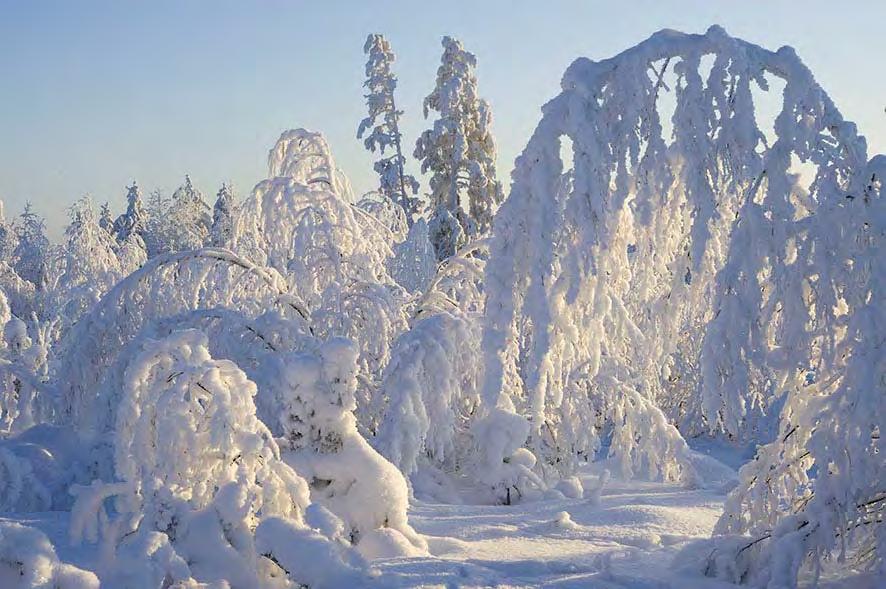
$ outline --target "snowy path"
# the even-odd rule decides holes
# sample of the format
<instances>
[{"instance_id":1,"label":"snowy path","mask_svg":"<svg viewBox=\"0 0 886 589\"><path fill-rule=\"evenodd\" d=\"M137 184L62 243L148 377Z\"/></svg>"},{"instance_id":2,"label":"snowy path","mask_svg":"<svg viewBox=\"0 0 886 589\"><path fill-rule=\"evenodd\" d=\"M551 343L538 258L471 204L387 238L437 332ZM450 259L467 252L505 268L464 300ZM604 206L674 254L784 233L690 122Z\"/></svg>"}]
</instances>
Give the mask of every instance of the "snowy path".
<instances>
[{"instance_id":1,"label":"snowy path","mask_svg":"<svg viewBox=\"0 0 886 589\"><path fill-rule=\"evenodd\" d=\"M607 487L598 505L586 499L564 499L513 506L465 506L418 504L411 509L410 521L419 532L428 536L432 558L376 561L380 584L386 587L474 587L497 586L507 587L658 588L719 587L728 586L710 580L679 577L669 568L672 558L687 542L709 536L723 506L724 494L706 490L687 490L673 485L612 481ZM587 473L583 478L586 488L593 486L597 478ZM565 511L571 516L565 523L557 522L559 515Z\"/></svg>"}]
</instances>

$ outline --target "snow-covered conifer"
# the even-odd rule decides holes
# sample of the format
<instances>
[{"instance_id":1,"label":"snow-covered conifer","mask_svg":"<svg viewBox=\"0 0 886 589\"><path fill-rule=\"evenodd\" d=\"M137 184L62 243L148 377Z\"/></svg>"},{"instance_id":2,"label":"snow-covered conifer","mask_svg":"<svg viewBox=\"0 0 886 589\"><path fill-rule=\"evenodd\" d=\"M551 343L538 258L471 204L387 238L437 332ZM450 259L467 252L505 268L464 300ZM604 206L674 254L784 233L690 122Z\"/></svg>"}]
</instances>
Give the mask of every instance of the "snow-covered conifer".
<instances>
[{"instance_id":1,"label":"snow-covered conifer","mask_svg":"<svg viewBox=\"0 0 886 589\"><path fill-rule=\"evenodd\" d=\"M206 243L212 221L211 211L202 194L192 183L190 176L186 175L184 184L175 190L172 196L171 203L167 212L172 233L171 251L177 251L198 249Z\"/></svg>"},{"instance_id":2,"label":"snow-covered conifer","mask_svg":"<svg viewBox=\"0 0 886 589\"><path fill-rule=\"evenodd\" d=\"M113 235L114 220L110 210L110 206L108 202L105 202L101 205L99 217L99 226L111 235Z\"/></svg>"},{"instance_id":3,"label":"snow-covered conifer","mask_svg":"<svg viewBox=\"0 0 886 589\"><path fill-rule=\"evenodd\" d=\"M491 229L492 218L503 197L502 187L496 176L495 160L496 152L494 139L491 133L492 114L490 105L478 95L476 73L476 57L464 49L460 41L444 36L442 43L444 50L437 74L436 89L424 99L424 114L426 118L432 109L439 115L432 128L424 132L417 141L414 156L422 162L422 172L431 174L430 184L431 238L440 260L450 256L467 241Z\"/></svg>"},{"instance_id":4,"label":"snow-covered conifer","mask_svg":"<svg viewBox=\"0 0 886 589\"><path fill-rule=\"evenodd\" d=\"M114 235L118 241L123 242L127 240L133 233L144 237L148 223L148 217L143 204L140 190L135 181L127 189L127 210L115 220L113 229Z\"/></svg>"},{"instance_id":5,"label":"snow-covered conifer","mask_svg":"<svg viewBox=\"0 0 886 589\"><path fill-rule=\"evenodd\" d=\"M212 223L209 232L208 241L207 245L211 247L231 247L233 238L233 230L234 216L236 212L236 204L234 198L232 187L226 183L218 190L216 201L213 207Z\"/></svg>"},{"instance_id":6,"label":"snow-covered conifer","mask_svg":"<svg viewBox=\"0 0 886 589\"><path fill-rule=\"evenodd\" d=\"M369 57L365 68L366 78L364 85L367 91L365 97L369 115L362 120L358 128L357 137L361 138L371 129L363 142L367 150L380 152L380 159L375 162L374 167L379 176L379 191L402 207L410 226L419 210L419 199L414 195L418 192L419 184L415 178L404 171L405 159L402 153L399 120L404 111L397 109L394 96L397 80L392 70L395 57L387 39L381 34L370 34L365 42L364 51ZM385 156L385 150L391 150L391 155Z\"/></svg>"}]
</instances>

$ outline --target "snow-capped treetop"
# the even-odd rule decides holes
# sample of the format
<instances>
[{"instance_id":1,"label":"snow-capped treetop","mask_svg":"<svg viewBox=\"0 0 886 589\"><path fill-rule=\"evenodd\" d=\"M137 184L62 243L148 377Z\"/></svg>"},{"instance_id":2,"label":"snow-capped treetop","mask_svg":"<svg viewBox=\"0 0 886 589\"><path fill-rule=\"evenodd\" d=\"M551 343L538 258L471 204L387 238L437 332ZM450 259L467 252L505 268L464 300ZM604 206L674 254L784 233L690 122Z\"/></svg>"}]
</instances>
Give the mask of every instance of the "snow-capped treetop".
<instances>
[{"instance_id":1,"label":"snow-capped treetop","mask_svg":"<svg viewBox=\"0 0 886 589\"><path fill-rule=\"evenodd\" d=\"M269 178L289 177L307 186L331 190L347 202L353 202L354 197L350 182L342 171L337 168L328 143L322 133L309 131L302 128L285 130L269 153Z\"/></svg>"},{"instance_id":2,"label":"snow-capped treetop","mask_svg":"<svg viewBox=\"0 0 886 589\"><path fill-rule=\"evenodd\" d=\"M208 245L212 247L230 247L233 239L233 219L236 209L236 205L233 193L233 188L224 182L217 194L216 201L213 207L213 214L212 223L209 233L209 241Z\"/></svg>"},{"instance_id":3,"label":"snow-capped treetop","mask_svg":"<svg viewBox=\"0 0 886 589\"><path fill-rule=\"evenodd\" d=\"M490 105L478 95L476 73L476 57L464 49L460 41L447 36L441 41L444 49L437 75L436 87L424 100L424 114L426 118L431 110L440 113L432 128L422 133L416 144L414 156L422 161L422 172L430 172L432 238L440 260L449 256L468 239L485 232L491 228L492 218L503 197L502 188L496 176L495 161L496 153L495 144L491 131L492 115ZM456 220L459 227L453 227Z\"/></svg>"},{"instance_id":4,"label":"snow-capped treetop","mask_svg":"<svg viewBox=\"0 0 886 589\"><path fill-rule=\"evenodd\" d=\"M380 178L379 191L402 207L406 215L407 223L411 225L413 218L419 211L419 199L413 196L419 190L419 184L414 177L404 173L405 159L402 154L399 120L404 111L396 109L394 94L398 80L391 70L395 57L386 38L379 34L369 34L363 49L368 56L364 86L367 90L365 97L369 115L362 120L358 128L357 137L361 138L371 129L364 141L365 148L373 152L378 150L382 157L375 163L374 167ZM392 154L384 158L385 150L392 150Z\"/></svg>"},{"instance_id":5,"label":"snow-capped treetop","mask_svg":"<svg viewBox=\"0 0 886 589\"><path fill-rule=\"evenodd\" d=\"M132 233L143 236L147 228L148 218L142 202L140 190L135 181L127 189L127 210L116 219L114 223L114 234L118 241L122 242L127 240Z\"/></svg>"}]
</instances>

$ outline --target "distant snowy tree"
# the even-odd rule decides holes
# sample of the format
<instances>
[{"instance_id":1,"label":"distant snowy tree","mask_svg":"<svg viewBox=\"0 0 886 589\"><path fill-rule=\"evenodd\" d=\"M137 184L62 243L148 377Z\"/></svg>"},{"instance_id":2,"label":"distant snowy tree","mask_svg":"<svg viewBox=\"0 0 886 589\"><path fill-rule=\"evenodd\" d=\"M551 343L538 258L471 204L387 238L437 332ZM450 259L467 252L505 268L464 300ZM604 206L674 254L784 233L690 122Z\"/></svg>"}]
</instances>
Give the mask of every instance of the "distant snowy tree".
<instances>
[{"instance_id":1,"label":"distant snowy tree","mask_svg":"<svg viewBox=\"0 0 886 589\"><path fill-rule=\"evenodd\" d=\"M209 233L207 245L213 247L231 247L233 236L233 230L234 216L236 212L236 205L233 193L232 187L227 184L223 184L217 194L216 202L213 207L213 213L212 222Z\"/></svg>"},{"instance_id":2,"label":"distant snowy tree","mask_svg":"<svg viewBox=\"0 0 886 589\"><path fill-rule=\"evenodd\" d=\"M204 198L203 194L194 186L189 176L185 175L185 183L173 193L170 206L167 212L169 217L172 234L171 251L178 251L196 249L202 247L207 240L211 223L210 209Z\"/></svg>"},{"instance_id":3,"label":"distant snowy tree","mask_svg":"<svg viewBox=\"0 0 886 589\"><path fill-rule=\"evenodd\" d=\"M0 200L0 260L8 264L12 264L13 260L13 256L17 243L18 238L14 227L11 223L7 221L4 212L4 204Z\"/></svg>"},{"instance_id":4,"label":"distant snowy tree","mask_svg":"<svg viewBox=\"0 0 886 589\"><path fill-rule=\"evenodd\" d=\"M460 42L450 37L443 37L444 51L437 74L436 89L424 99L424 114L426 118L431 110L438 112L439 116L432 128L424 132L417 141L414 154L422 163L422 172L431 173L430 229L432 242L440 260L450 256L468 240L486 232L491 228L492 217L503 198L502 188L496 176L495 162L496 152L494 139L491 133L492 113L489 104L478 96L476 73L476 57L465 50Z\"/></svg>"},{"instance_id":5,"label":"distant snowy tree","mask_svg":"<svg viewBox=\"0 0 886 589\"><path fill-rule=\"evenodd\" d=\"M54 248L48 264L47 281L47 309L67 327L74 323L123 277L124 273L117 255L118 244L112 236L100 226L90 197L83 197L69 209L70 223L65 232L65 241L59 248ZM137 235L133 233L130 238Z\"/></svg>"},{"instance_id":6,"label":"distant snowy tree","mask_svg":"<svg viewBox=\"0 0 886 589\"><path fill-rule=\"evenodd\" d=\"M418 198L414 196L419 188L419 184L414 177L404 172L405 159L402 153L399 120L404 111L396 109L394 94L398 80L391 70L395 57L388 41L382 34L369 34L364 47L364 52L369 56L365 70L367 78L364 85L368 92L365 96L369 115L360 122L356 137L361 138L371 129L364 142L365 148L373 152L377 150L382 157L373 166L380 178L379 191L401 206L406 215L406 221L410 226L420 206ZM393 150L392 154L384 158L385 150Z\"/></svg>"},{"instance_id":7,"label":"distant snowy tree","mask_svg":"<svg viewBox=\"0 0 886 589\"><path fill-rule=\"evenodd\" d=\"M44 284L46 267L46 260L50 244L45 234L45 224L44 219L35 213L30 203L27 203L19 218L16 228L17 245L13 253L14 262L13 266L18 275L35 285L36 289L41 289Z\"/></svg>"},{"instance_id":8,"label":"distant snowy tree","mask_svg":"<svg viewBox=\"0 0 886 589\"><path fill-rule=\"evenodd\" d=\"M143 204L140 190L135 181L127 189L127 210L115 220L113 228L114 234L118 241L124 242L133 234L144 236L147 229L148 221L148 217Z\"/></svg>"},{"instance_id":9,"label":"distant snowy tree","mask_svg":"<svg viewBox=\"0 0 886 589\"><path fill-rule=\"evenodd\" d=\"M113 231L114 221L110 209L109 203L106 202L101 205L99 219L99 226L113 236Z\"/></svg>"},{"instance_id":10,"label":"distant snowy tree","mask_svg":"<svg viewBox=\"0 0 886 589\"><path fill-rule=\"evenodd\" d=\"M168 215L172 200L160 189L154 189L148 196L146 207L148 216L147 229L144 239L147 255L151 258L172 251L172 246L174 235L174 220Z\"/></svg>"}]
</instances>

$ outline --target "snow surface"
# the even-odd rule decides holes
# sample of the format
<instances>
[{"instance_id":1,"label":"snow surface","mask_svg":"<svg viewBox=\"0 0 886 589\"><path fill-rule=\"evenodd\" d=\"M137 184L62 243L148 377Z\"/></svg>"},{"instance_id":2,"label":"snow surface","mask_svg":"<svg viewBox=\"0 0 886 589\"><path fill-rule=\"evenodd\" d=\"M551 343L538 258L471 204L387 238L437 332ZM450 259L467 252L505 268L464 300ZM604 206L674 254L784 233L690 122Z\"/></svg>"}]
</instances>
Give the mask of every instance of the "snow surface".
<instances>
[{"instance_id":1,"label":"snow surface","mask_svg":"<svg viewBox=\"0 0 886 589\"><path fill-rule=\"evenodd\" d=\"M384 536L371 539L377 556L364 549L369 571L361 574L358 569L338 571L332 577L311 569L312 550L327 551L329 547L317 539L306 555L295 551L279 558L289 560L315 579L323 579L325 587L382 587L386 588L479 587L523 588L530 587L625 589L725 589L737 586L706 577L693 568L692 558L700 550L710 550L707 540L722 512L730 477L734 483L736 472L723 463L743 462L743 449L703 442L692 455L698 470L705 473L714 488L686 489L683 485L609 479L597 498L600 480L608 472L601 464L583 468L570 484L584 487L583 496L569 497L554 491L543 500L515 505L463 505L412 501L408 521L427 542L430 555L386 557L386 542L397 542ZM89 571L97 565L98 549L93 545L72 546L68 541L69 512L39 512L16 517L0 516L0 538L9 525L27 525L45 534L54 545L60 562L43 566L83 569L84 584L69 587L88 587ZM821 587L874 589L879 579L856 575L836 581L822 580ZM312 532L299 528L286 529L286 521L271 519L264 534L282 536L289 533L307 537ZM323 514L308 512L305 520L314 528L322 527ZM257 533L257 543L262 544L262 532ZM12 589L19 585L0 585Z\"/></svg>"}]
</instances>

